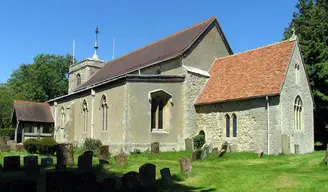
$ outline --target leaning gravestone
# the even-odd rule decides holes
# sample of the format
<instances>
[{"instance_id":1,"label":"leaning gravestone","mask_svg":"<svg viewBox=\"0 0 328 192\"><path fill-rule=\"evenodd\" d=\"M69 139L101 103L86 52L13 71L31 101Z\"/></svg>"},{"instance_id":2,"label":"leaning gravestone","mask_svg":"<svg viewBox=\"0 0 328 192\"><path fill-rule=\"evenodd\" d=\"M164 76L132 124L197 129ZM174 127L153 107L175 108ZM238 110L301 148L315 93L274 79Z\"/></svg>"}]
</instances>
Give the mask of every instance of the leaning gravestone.
<instances>
[{"instance_id":1,"label":"leaning gravestone","mask_svg":"<svg viewBox=\"0 0 328 192\"><path fill-rule=\"evenodd\" d=\"M72 165L74 164L74 160L73 145L69 143L62 143L57 145L56 150L57 164L62 165Z\"/></svg>"},{"instance_id":2,"label":"leaning gravestone","mask_svg":"<svg viewBox=\"0 0 328 192\"><path fill-rule=\"evenodd\" d=\"M3 172L18 171L20 168L20 156L7 156L5 157L4 157L3 161L4 165L3 168Z\"/></svg>"},{"instance_id":3,"label":"leaning gravestone","mask_svg":"<svg viewBox=\"0 0 328 192\"><path fill-rule=\"evenodd\" d=\"M35 180L28 180L22 179L18 179L13 181L10 188L10 192L19 192L23 191L32 192L36 192L37 190L37 181Z\"/></svg>"},{"instance_id":4,"label":"leaning gravestone","mask_svg":"<svg viewBox=\"0 0 328 192\"><path fill-rule=\"evenodd\" d=\"M196 161L201 160L202 152L200 149L196 149L198 150L193 151L191 160L194 161Z\"/></svg>"},{"instance_id":5,"label":"leaning gravestone","mask_svg":"<svg viewBox=\"0 0 328 192\"><path fill-rule=\"evenodd\" d=\"M120 153L115 156L116 165L117 164L121 166L127 166L128 164L127 158L126 154L122 151Z\"/></svg>"},{"instance_id":6,"label":"leaning gravestone","mask_svg":"<svg viewBox=\"0 0 328 192\"><path fill-rule=\"evenodd\" d=\"M192 171L192 167L190 159L188 157L184 157L180 159L180 166L182 175L191 175Z\"/></svg>"},{"instance_id":7,"label":"leaning gravestone","mask_svg":"<svg viewBox=\"0 0 328 192\"><path fill-rule=\"evenodd\" d=\"M103 145L99 147L99 160L108 160L109 148L109 146L107 145Z\"/></svg>"},{"instance_id":8,"label":"leaning gravestone","mask_svg":"<svg viewBox=\"0 0 328 192\"><path fill-rule=\"evenodd\" d=\"M154 183L156 179L156 167L155 165L150 163L147 163L143 165L139 168L140 180L142 185L144 186L148 186L154 184Z\"/></svg>"},{"instance_id":9,"label":"leaning gravestone","mask_svg":"<svg viewBox=\"0 0 328 192\"><path fill-rule=\"evenodd\" d=\"M51 157L45 157L41 158L41 165L42 167L46 167L53 166L53 158Z\"/></svg>"},{"instance_id":10,"label":"leaning gravestone","mask_svg":"<svg viewBox=\"0 0 328 192\"><path fill-rule=\"evenodd\" d=\"M73 174L72 172L62 171L56 171L52 172L46 172L46 192L69 192L73 191Z\"/></svg>"},{"instance_id":11,"label":"leaning gravestone","mask_svg":"<svg viewBox=\"0 0 328 192\"><path fill-rule=\"evenodd\" d=\"M158 154L160 152L159 149L159 142L155 142L151 143L151 153L156 154Z\"/></svg>"},{"instance_id":12,"label":"leaning gravestone","mask_svg":"<svg viewBox=\"0 0 328 192\"><path fill-rule=\"evenodd\" d=\"M171 182L172 180L172 178L171 173L169 168L164 168L160 170L161 177L163 182L167 184Z\"/></svg>"},{"instance_id":13,"label":"leaning gravestone","mask_svg":"<svg viewBox=\"0 0 328 192\"><path fill-rule=\"evenodd\" d=\"M226 152L226 150L222 149L224 150L221 150L218 156L219 158L220 156L220 158L224 156Z\"/></svg>"},{"instance_id":14,"label":"leaning gravestone","mask_svg":"<svg viewBox=\"0 0 328 192\"><path fill-rule=\"evenodd\" d=\"M262 157L263 155L263 151L262 151L258 153L258 157Z\"/></svg>"},{"instance_id":15,"label":"leaning gravestone","mask_svg":"<svg viewBox=\"0 0 328 192\"><path fill-rule=\"evenodd\" d=\"M138 172L137 172L132 171L127 173L122 176L122 185L123 189L128 190L135 190L139 188L140 186L140 176Z\"/></svg>"},{"instance_id":16,"label":"leaning gravestone","mask_svg":"<svg viewBox=\"0 0 328 192\"><path fill-rule=\"evenodd\" d=\"M227 151L228 149L229 143L227 141L223 143L221 147L221 152L223 150Z\"/></svg>"},{"instance_id":17,"label":"leaning gravestone","mask_svg":"<svg viewBox=\"0 0 328 192\"><path fill-rule=\"evenodd\" d=\"M78 170L84 172L91 172L92 170L92 165L93 151L89 150L88 150L83 153L83 154L78 157Z\"/></svg>"}]
</instances>

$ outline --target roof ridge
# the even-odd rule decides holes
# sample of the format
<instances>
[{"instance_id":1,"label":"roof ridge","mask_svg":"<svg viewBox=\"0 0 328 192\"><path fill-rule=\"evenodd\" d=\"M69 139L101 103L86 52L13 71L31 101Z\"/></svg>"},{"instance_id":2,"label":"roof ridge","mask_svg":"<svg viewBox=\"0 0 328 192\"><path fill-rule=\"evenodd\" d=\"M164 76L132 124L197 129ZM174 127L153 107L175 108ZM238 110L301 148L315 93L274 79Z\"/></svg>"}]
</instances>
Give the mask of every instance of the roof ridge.
<instances>
[{"instance_id":1,"label":"roof ridge","mask_svg":"<svg viewBox=\"0 0 328 192\"><path fill-rule=\"evenodd\" d=\"M261 49L273 46L280 44L289 42L293 42L297 40L291 40L293 41L288 40L284 40L284 41L277 42L263 46L259 47L244 51L231 55L226 56L217 58L216 57L215 61L223 59L228 58L239 55L255 51Z\"/></svg>"},{"instance_id":2,"label":"roof ridge","mask_svg":"<svg viewBox=\"0 0 328 192\"><path fill-rule=\"evenodd\" d=\"M18 100L14 100L14 103L24 103L37 104L48 104L45 102L40 102L30 101Z\"/></svg>"},{"instance_id":3,"label":"roof ridge","mask_svg":"<svg viewBox=\"0 0 328 192\"><path fill-rule=\"evenodd\" d=\"M169 38L174 36L191 29L200 25L204 23L208 22L212 20L213 22L216 18L216 16L214 16L208 19L195 24L179 31L171 34L158 40L143 46L130 52L115 59L107 62L106 64L108 64L112 63L112 62L122 58L136 52L141 50L154 44L165 40Z\"/></svg>"}]
</instances>

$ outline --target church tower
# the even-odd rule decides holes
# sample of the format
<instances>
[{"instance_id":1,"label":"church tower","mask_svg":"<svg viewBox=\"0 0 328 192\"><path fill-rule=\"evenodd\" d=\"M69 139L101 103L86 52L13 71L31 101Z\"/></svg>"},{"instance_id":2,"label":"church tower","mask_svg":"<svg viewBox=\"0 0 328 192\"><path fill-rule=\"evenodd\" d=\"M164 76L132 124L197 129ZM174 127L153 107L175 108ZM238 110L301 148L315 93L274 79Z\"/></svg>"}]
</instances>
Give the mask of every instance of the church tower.
<instances>
[{"instance_id":1,"label":"church tower","mask_svg":"<svg viewBox=\"0 0 328 192\"><path fill-rule=\"evenodd\" d=\"M98 32L99 34L98 27L97 27L95 31L96 37L94 49L95 49L94 53L92 57L93 58L88 58L84 59L81 61L71 65L69 69L69 88L68 93L72 93L78 87L82 84L89 80L91 76L95 73L102 67L103 67L106 61L100 60L97 54L98 46Z\"/></svg>"}]
</instances>

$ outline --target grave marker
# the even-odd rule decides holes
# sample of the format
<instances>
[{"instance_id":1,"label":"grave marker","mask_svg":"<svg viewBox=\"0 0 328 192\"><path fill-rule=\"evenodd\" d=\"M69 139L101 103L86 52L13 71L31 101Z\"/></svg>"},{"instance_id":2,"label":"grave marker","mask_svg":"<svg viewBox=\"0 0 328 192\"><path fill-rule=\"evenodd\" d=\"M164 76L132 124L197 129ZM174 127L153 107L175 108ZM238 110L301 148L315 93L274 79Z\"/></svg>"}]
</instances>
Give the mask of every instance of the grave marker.
<instances>
[{"instance_id":1,"label":"grave marker","mask_svg":"<svg viewBox=\"0 0 328 192\"><path fill-rule=\"evenodd\" d=\"M139 168L140 180L142 185L144 186L148 186L154 184L154 183L156 179L156 167L155 165L150 163L147 163L143 165Z\"/></svg>"},{"instance_id":2,"label":"grave marker","mask_svg":"<svg viewBox=\"0 0 328 192\"><path fill-rule=\"evenodd\" d=\"M192 167L190 159L188 157L184 157L180 159L180 166L182 175L191 175L192 171Z\"/></svg>"},{"instance_id":3,"label":"grave marker","mask_svg":"<svg viewBox=\"0 0 328 192\"><path fill-rule=\"evenodd\" d=\"M159 149L159 142L155 142L151 143L151 153L156 154L158 154L160 152Z\"/></svg>"}]
</instances>

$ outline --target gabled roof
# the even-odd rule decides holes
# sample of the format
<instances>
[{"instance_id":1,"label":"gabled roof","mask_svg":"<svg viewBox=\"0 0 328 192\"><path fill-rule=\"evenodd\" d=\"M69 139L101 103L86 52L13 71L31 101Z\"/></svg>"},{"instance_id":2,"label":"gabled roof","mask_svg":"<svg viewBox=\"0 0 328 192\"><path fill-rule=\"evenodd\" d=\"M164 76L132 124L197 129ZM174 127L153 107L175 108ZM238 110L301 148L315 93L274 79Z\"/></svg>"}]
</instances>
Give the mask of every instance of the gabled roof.
<instances>
[{"instance_id":1,"label":"gabled roof","mask_svg":"<svg viewBox=\"0 0 328 192\"><path fill-rule=\"evenodd\" d=\"M216 17L211 18L206 20L181 31L180 31L162 39L152 43L134 51L107 63L86 82L77 88L76 90L80 90L85 88L119 76L123 75L148 66L170 59L177 57L181 55L191 47L194 43L205 31L213 22L217 22ZM231 49L227 42L224 40L228 50L232 53ZM224 37L223 33L221 32L222 36Z\"/></svg>"},{"instance_id":2,"label":"gabled roof","mask_svg":"<svg viewBox=\"0 0 328 192\"><path fill-rule=\"evenodd\" d=\"M16 119L19 121L30 122L51 123L54 123L54 120L51 111L50 105L47 103L36 102L22 101L15 100L14 103L14 108L13 115L16 115Z\"/></svg>"},{"instance_id":3,"label":"gabled roof","mask_svg":"<svg viewBox=\"0 0 328 192\"><path fill-rule=\"evenodd\" d=\"M284 82L288 67L296 41L285 40L285 41L237 54L216 59L210 70L210 74L211 76L204 88L195 105L205 104L235 100L267 96L280 94Z\"/></svg>"}]
</instances>

